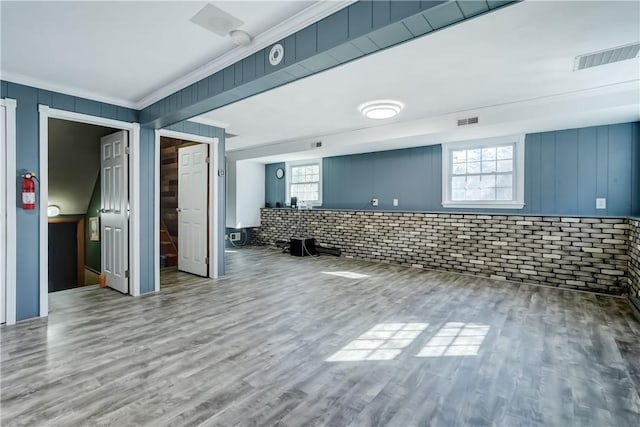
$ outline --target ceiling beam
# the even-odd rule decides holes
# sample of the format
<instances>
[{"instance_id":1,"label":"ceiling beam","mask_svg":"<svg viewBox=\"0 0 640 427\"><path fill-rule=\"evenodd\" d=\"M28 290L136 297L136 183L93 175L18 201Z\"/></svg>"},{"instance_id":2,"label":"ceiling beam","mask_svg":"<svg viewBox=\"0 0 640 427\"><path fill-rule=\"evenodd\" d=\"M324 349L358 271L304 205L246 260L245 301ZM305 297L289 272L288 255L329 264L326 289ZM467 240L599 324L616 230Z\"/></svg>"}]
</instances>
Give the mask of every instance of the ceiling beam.
<instances>
[{"instance_id":1,"label":"ceiling beam","mask_svg":"<svg viewBox=\"0 0 640 427\"><path fill-rule=\"evenodd\" d=\"M143 125L159 128L202 114L243 99L365 56L512 4L518 1L394 1L359 1L328 16L286 37L278 43L269 46L141 110L140 118ZM280 44L284 49L281 62L273 65L269 59L270 53L276 44Z\"/></svg>"}]
</instances>

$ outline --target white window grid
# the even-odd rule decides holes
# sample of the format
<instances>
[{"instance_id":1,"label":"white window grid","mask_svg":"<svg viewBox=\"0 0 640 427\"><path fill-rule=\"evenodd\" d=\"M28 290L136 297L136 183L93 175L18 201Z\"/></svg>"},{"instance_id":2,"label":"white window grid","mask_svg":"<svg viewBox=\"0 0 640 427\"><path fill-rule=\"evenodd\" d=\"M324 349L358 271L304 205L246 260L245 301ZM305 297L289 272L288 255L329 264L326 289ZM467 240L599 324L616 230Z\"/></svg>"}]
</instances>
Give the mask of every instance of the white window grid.
<instances>
[{"instance_id":1,"label":"white window grid","mask_svg":"<svg viewBox=\"0 0 640 427\"><path fill-rule=\"evenodd\" d=\"M302 201L316 202L319 200L320 180L320 164L310 164L308 165L291 166L291 172L290 191L291 197L296 197Z\"/></svg>"},{"instance_id":2,"label":"white window grid","mask_svg":"<svg viewBox=\"0 0 640 427\"><path fill-rule=\"evenodd\" d=\"M524 208L524 135L512 135L478 140L442 143L442 162L442 206L446 208L477 208L520 209ZM470 161L466 156L470 153L475 153L475 157ZM503 153L498 159L498 149ZM510 151L511 156L506 155Z\"/></svg>"},{"instance_id":3,"label":"white window grid","mask_svg":"<svg viewBox=\"0 0 640 427\"><path fill-rule=\"evenodd\" d=\"M461 201L513 201L513 194L515 167L515 143L455 149L449 150L449 199L454 202Z\"/></svg>"},{"instance_id":4,"label":"white window grid","mask_svg":"<svg viewBox=\"0 0 640 427\"><path fill-rule=\"evenodd\" d=\"M309 206L322 206L322 158L310 159L302 161L287 162L286 166L287 170L286 175L286 199L288 204L292 197L297 197L299 204Z\"/></svg>"}]
</instances>

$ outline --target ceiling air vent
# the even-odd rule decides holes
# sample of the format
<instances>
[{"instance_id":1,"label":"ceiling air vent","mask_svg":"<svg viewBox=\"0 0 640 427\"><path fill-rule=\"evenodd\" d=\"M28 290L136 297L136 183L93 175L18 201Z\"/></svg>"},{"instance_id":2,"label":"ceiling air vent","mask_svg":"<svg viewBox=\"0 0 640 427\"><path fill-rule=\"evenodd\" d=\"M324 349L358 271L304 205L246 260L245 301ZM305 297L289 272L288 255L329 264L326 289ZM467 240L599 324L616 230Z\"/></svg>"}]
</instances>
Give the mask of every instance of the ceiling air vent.
<instances>
[{"instance_id":1,"label":"ceiling air vent","mask_svg":"<svg viewBox=\"0 0 640 427\"><path fill-rule=\"evenodd\" d=\"M190 20L201 27L218 35L223 37L227 36L229 32L239 27L245 23L239 19L212 4L207 4L195 15Z\"/></svg>"},{"instance_id":2,"label":"ceiling air vent","mask_svg":"<svg viewBox=\"0 0 640 427\"><path fill-rule=\"evenodd\" d=\"M637 57L640 50L640 43L631 44L578 56L575 59L574 71L585 69L608 64L634 58Z\"/></svg>"},{"instance_id":3,"label":"ceiling air vent","mask_svg":"<svg viewBox=\"0 0 640 427\"><path fill-rule=\"evenodd\" d=\"M313 149L314 148L321 148L322 146L322 142L320 141L316 142L312 142L311 144L311 148Z\"/></svg>"},{"instance_id":4,"label":"ceiling air vent","mask_svg":"<svg viewBox=\"0 0 640 427\"><path fill-rule=\"evenodd\" d=\"M464 126L478 123L478 117L470 117L472 118L458 119L457 124L459 126Z\"/></svg>"}]
</instances>

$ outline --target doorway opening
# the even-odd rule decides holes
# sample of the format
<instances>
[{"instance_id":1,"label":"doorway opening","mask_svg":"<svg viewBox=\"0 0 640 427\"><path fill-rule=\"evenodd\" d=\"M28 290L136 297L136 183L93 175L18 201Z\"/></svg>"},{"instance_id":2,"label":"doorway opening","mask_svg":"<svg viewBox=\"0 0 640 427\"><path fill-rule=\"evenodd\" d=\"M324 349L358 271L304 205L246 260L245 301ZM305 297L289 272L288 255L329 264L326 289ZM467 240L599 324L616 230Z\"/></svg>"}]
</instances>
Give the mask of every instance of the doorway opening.
<instances>
[{"instance_id":1,"label":"doorway opening","mask_svg":"<svg viewBox=\"0 0 640 427\"><path fill-rule=\"evenodd\" d=\"M208 276L209 270L209 203L208 148L206 144L163 136L160 140L160 250L160 265L162 269L173 269L201 276Z\"/></svg>"},{"instance_id":2,"label":"doorway opening","mask_svg":"<svg viewBox=\"0 0 640 427\"><path fill-rule=\"evenodd\" d=\"M156 173L155 180L156 196L155 215L156 243L154 256L156 260L155 273L155 290L159 292L161 280L160 271L179 271L203 277L216 278L218 274L218 205L216 201L218 180L217 171L211 166L217 164L218 139L161 129L156 131Z\"/></svg>"},{"instance_id":3,"label":"doorway opening","mask_svg":"<svg viewBox=\"0 0 640 427\"><path fill-rule=\"evenodd\" d=\"M102 148L109 135L116 135L122 131L114 128L82 123L59 119L49 118L48 123L48 227L48 293L99 283L99 277L103 270L100 219L104 201L102 162ZM106 185L107 192L110 186Z\"/></svg>"},{"instance_id":4,"label":"doorway opening","mask_svg":"<svg viewBox=\"0 0 640 427\"><path fill-rule=\"evenodd\" d=\"M76 279L73 287L95 280L96 275L101 274L106 280L106 285L125 294L139 295L139 238L136 238L139 228L138 208L139 204L139 154L140 128L138 124L54 109L40 104L40 151L40 185L38 202L40 231L39 267L40 275L40 316L47 316L49 311L50 272L55 273L54 260L49 257L50 244L55 244L56 236L67 234L67 247L73 248L70 236L75 229L77 251L71 262L91 262L89 271L82 266L82 275L78 265L75 270ZM71 142L73 132L64 131L65 128L83 127L94 132L89 142L81 137L78 143L61 151L64 161L57 157L56 129L61 128L63 136L62 147ZM61 226L65 221L49 223L50 212L59 218L76 217L75 226ZM82 182L83 202L74 196L76 181ZM84 236L84 261L78 253L79 233ZM57 181L55 176L59 173L67 180L61 191L57 190ZM56 169L67 159L72 163L60 172ZM78 231L80 220L85 230ZM48 233L52 226L52 240ZM99 202L94 196L99 192ZM71 175L73 184L68 184ZM89 243L94 248L86 248Z\"/></svg>"}]
</instances>

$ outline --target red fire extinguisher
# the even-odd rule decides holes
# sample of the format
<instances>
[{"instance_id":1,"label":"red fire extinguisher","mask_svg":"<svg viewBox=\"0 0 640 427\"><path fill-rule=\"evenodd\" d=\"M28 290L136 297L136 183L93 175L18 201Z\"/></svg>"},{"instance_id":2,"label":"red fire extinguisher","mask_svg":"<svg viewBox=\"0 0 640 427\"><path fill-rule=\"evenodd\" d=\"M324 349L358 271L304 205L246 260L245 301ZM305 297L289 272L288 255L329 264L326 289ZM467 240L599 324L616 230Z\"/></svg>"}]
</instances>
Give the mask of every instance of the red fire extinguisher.
<instances>
[{"instance_id":1,"label":"red fire extinguisher","mask_svg":"<svg viewBox=\"0 0 640 427\"><path fill-rule=\"evenodd\" d=\"M30 173L26 173L23 177L22 186L22 208L25 210L34 210L36 203L35 184L34 177L36 176Z\"/></svg>"}]
</instances>

